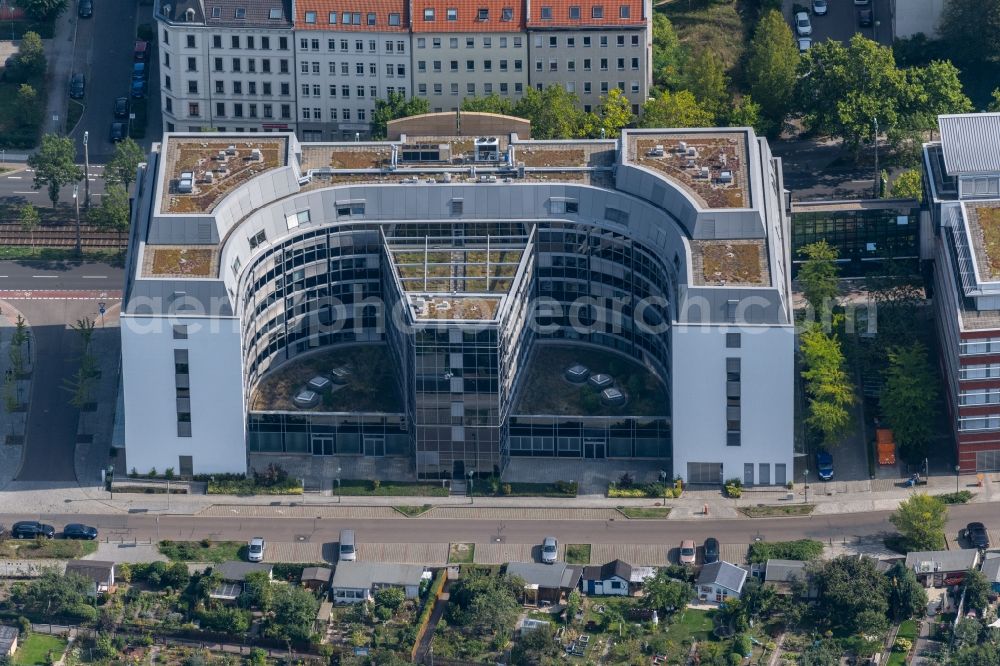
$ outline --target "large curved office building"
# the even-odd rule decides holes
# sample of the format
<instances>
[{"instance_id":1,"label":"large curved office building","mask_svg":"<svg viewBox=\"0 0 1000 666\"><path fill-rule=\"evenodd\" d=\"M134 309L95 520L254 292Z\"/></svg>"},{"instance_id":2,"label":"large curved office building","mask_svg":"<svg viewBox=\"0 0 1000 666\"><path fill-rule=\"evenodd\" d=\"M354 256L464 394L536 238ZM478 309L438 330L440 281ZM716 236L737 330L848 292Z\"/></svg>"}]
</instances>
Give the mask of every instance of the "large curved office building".
<instances>
[{"instance_id":1,"label":"large curved office building","mask_svg":"<svg viewBox=\"0 0 1000 666\"><path fill-rule=\"evenodd\" d=\"M582 459L613 468L615 460L643 461L696 484L738 477L751 484L783 484L793 477L793 330L790 293L789 224L784 208L780 161L771 156L767 143L748 129L627 130L608 140L538 141L523 138L525 121L474 114L431 116L396 123L387 142L306 144L284 134L168 134L155 146L137 186L122 328L125 441L129 468L177 468L181 474L240 472L278 462L297 475L328 484L343 468L411 479L460 479L472 473L543 477L554 459Z\"/></svg>"}]
</instances>

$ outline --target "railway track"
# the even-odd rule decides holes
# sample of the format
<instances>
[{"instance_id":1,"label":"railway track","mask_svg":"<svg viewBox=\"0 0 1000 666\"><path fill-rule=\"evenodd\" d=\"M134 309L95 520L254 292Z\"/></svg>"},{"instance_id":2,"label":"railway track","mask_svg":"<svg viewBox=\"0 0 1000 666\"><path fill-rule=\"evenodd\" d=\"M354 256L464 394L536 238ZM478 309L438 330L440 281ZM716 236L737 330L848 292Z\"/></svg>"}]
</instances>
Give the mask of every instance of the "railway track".
<instances>
[{"instance_id":1,"label":"railway track","mask_svg":"<svg viewBox=\"0 0 1000 666\"><path fill-rule=\"evenodd\" d=\"M24 231L17 223L0 223L0 246L39 247L61 248L66 247L74 247L76 243L76 232L75 225L41 225L31 232ZM81 225L81 245L86 248L104 248L121 249L127 245L127 234L120 234L106 231L91 225Z\"/></svg>"}]
</instances>

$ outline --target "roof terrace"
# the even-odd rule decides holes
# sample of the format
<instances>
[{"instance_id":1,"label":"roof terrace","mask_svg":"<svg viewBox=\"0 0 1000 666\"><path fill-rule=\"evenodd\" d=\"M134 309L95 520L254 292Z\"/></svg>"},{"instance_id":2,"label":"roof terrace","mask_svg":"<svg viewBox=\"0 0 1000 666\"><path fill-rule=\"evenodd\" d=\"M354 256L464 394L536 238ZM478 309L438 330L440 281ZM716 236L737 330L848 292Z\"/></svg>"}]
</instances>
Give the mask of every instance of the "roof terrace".
<instances>
[{"instance_id":1,"label":"roof terrace","mask_svg":"<svg viewBox=\"0 0 1000 666\"><path fill-rule=\"evenodd\" d=\"M769 275L766 242L760 238L749 240L727 240L715 241L695 240L691 242L694 284L701 286L759 286L769 284L770 280Z\"/></svg>"},{"instance_id":2,"label":"roof terrace","mask_svg":"<svg viewBox=\"0 0 1000 666\"><path fill-rule=\"evenodd\" d=\"M235 136L210 141L190 136L168 136L163 149L163 185L160 209L162 213L210 213L225 196L260 173L286 165L288 139L284 137L266 138L254 137L247 141L245 137Z\"/></svg>"},{"instance_id":3,"label":"roof terrace","mask_svg":"<svg viewBox=\"0 0 1000 666\"><path fill-rule=\"evenodd\" d=\"M392 255L404 292L448 292L507 293L523 255L523 249L499 249L495 250L477 249L417 249L409 248L405 250L393 250Z\"/></svg>"},{"instance_id":4,"label":"roof terrace","mask_svg":"<svg viewBox=\"0 0 1000 666\"><path fill-rule=\"evenodd\" d=\"M730 132L640 134L628 134L628 158L632 163L658 171L683 188L704 208L749 208L751 204L748 179L746 134L734 131Z\"/></svg>"},{"instance_id":5,"label":"roof terrace","mask_svg":"<svg viewBox=\"0 0 1000 666\"><path fill-rule=\"evenodd\" d=\"M218 252L216 246L173 246L147 245L143 253L142 274L143 278L155 278L159 277L170 278L199 278L214 277L218 272Z\"/></svg>"},{"instance_id":6,"label":"roof terrace","mask_svg":"<svg viewBox=\"0 0 1000 666\"><path fill-rule=\"evenodd\" d=\"M1000 201L984 201L975 203L969 202L965 203L966 218L972 238L970 239L975 253L976 263L979 269L981 278L985 281L993 281L1000 280Z\"/></svg>"},{"instance_id":7,"label":"roof terrace","mask_svg":"<svg viewBox=\"0 0 1000 666\"><path fill-rule=\"evenodd\" d=\"M501 301L501 297L492 297L457 294L445 296L438 296L411 294L408 298L412 316L416 320L465 320L488 321L495 319Z\"/></svg>"}]
</instances>

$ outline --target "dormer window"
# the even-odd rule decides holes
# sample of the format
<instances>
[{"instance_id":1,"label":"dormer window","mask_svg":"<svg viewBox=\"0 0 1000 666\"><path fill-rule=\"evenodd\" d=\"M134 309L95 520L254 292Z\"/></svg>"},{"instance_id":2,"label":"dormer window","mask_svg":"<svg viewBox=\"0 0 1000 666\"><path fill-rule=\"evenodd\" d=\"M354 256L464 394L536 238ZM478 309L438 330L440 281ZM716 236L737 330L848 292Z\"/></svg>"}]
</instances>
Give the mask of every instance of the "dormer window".
<instances>
[{"instance_id":1,"label":"dormer window","mask_svg":"<svg viewBox=\"0 0 1000 666\"><path fill-rule=\"evenodd\" d=\"M235 14L234 12L235 19L246 19L246 9L241 7L237 7L239 8L235 8Z\"/></svg>"},{"instance_id":2,"label":"dormer window","mask_svg":"<svg viewBox=\"0 0 1000 666\"><path fill-rule=\"evenodd\" d=\"M581 17L581 10L580 6L569 6L569 18L573 20L579 20Z\"/></svg>"},{"instance_id":3,"label":"dormer window","mask_svg":"<svg viewBox=\"0 0 1000 666\"><path fill-rule=\"evenodd\" d=\"M489 18L489 8L478 8L478 21L487 21Z\"/></svg>"},{"instance_id":4,"label":"dormer window","mask_svg":"<svg viewBox=\"0 0 1000 666\"><path fill-rule=\"evenodd\" d=\"M269 11L269 19L275 20L277 19L281 19L283 15L283 12L281 8L271 8Z\"/></svg>"},{"instance_id":5,"label":"dormer window","mask_svg":"<svg viewBox=\"0 0 1000 666\"><path fill-rule=\"evenodd\" d=\"M435 12L434 8L424 8L424 20L432 23L435 19Z\"/></svg>"},{"instance_id":6,"label":"dormer window","mask_svg":"<svg viewBox=\"0 0 1000 666\"><path fill-rule=\"evenodd\" d=\"M448 8L446 11L446 16L448 21L457 21L457 9L453 8Z\"/></svg>"},{"instance_id":7,"label":"dormer window","mask_svg":"<svg viewBox=\"0 0 1000 666\"><path fill-rule=\"evenodd\" d=\"M597 19L603 19L603 6L598 5L592 7L592 18Z\"/></svg>"},{"instance_id":8,"label":"dormer window","mask_svg":"<svg viewBox=\"0 0 1000 666\"><path fill-rule=\"evenodd\" d=\"M546 20L552 20L552 8L549 6L541 6L541 19Z\"/></svg>"},{"instance_id":9,"label":"dormer window","mask_svg":"<svg viewBox=\"0 0 1000 666\"><path fill-rule=\"evenodd\" d=\"M221 14L222 12L221 7L213 7L211 13L212 18L215 19L219 19L221 18Z\"/></svg>"},{"instance_id":10,"label":"dormer window","mask_svg":"<svg viewBox=\"0 0 1000 666\"><path fill-rule=\"evenodd\" d=\"M630 18L630 5L620 5L620 18L625 19Z\"/></svg>"},{"instance_id":11,"label":"dormer window","mask_svg":"<svg viewBox=\"0 0 1000 666\"><path fill-rule=\"evenodd\" d=\"M306 11L305 14L305 23L310 24L316 24L316 12L312 11Z\"/></svg>"},{"instance_id":12,"label":"dormer window","mask_svg":"<svg viewBox=\"0 0 1000 666\"><path fill-rule=\"evenodd\" d=\"M502 10L502 21L513 21L513 7L503 7Z\"/></svg>"}]
</instances>

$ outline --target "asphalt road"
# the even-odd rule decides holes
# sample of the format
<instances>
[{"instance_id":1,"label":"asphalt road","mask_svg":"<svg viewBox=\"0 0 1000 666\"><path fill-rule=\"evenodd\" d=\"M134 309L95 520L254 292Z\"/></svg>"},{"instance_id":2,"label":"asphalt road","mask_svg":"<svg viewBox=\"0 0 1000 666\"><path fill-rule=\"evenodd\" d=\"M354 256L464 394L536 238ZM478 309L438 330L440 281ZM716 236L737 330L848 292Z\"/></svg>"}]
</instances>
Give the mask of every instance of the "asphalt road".
<instances>
[{"instance_id":1,"label":"asphalt road","mask_svg":"<svg viewBox=\"0 0 1000 666\"><path fill-rule=\"evenodd\" d=\"M826 15L817 16L809 12L812 26L812 39L814 43L828 39L832 39L846 43L857 33L888 46L892 44L892 23L890 15L890 0L871 0L865 5L855 5L853 0L828 0L828 11ZM795 27L793 23L793 5L798 4L811 8L811 0L783 0L783 13L795 34ZM859 27L857 20L858 9L873 9L873 25L869 27Z\"/></svg>"},{"instance_id":2,"label":"asphalt road","mask_svg":"<svg viewBox=\"0 0 1000 666\"><path fill-rule=\"evenodd\" d=\"M0 261L0 290L41 290L50 291L73 290L94 290L121 291L124 283L124 269L101 263L69 261Z\"/></svg>"},{"instance_id":3,"label":"asphalt road","mask_svg":"<svg viewBox=\"0 0 1000 666\"><path fill-rule=\"evenodd\" d=\"M770 541L810 538L825 541L877 535L894 530L888 520L889 512L862 513L798 518L686 521L620 520L510 521L449 519L371 519L362 521L346 519L248 518L225 518L132 513L125 515L0 515L0 524L8 525L17 520L43 520L60 528L69 522L80 522L98 527L102 538L120 539L231 540L244 541L255 535L280 543L304 540L315 543L334 543L343 528L355 529L358 540L370 543L408 543L488 542L495 539L499 529L505 543L534 544L551 535L567 543L607 543L676 545L681 539L690 538L699 542L712 535L724 543L750 543L757 537ZM1000 519L992 505L952 506L947 531L954 536L968 521L981 520L991 531L1000 528Z\"/></svg>"},{"instance_id":4,"label":"asphalt road","mask_svg":"<svg viewBox=\"0 0 1000 666\"><path fill-rule=\"evenodd\" d=\"M113 103L115 98L129 94L133 49L135 38L136 2L128 0L103 0L95 3L93 18L79 20L76 37L75 68L85 73L87 80L86 94L83 101L86 107L80 121L70 135L78 146L78 160L83 161L83 133L89 131L88 144L91 163L103 163L111 156L115 145L109 140L110 126L113 121ZM70 2L69 11L76 11L76 2Z\"/></svg>"},{"instance_id":5,"label":"asphalt road","mask_svg":"<svg viewBox=\"0 0 1000 666\"><path fill-rule=\"evenodd\" d=\"M31 203L37 207L51 207L51 202L48 197L47 188L36 190L32 189L33 177L33 171L29 168L21 168L20 170L7 174L0 174L0 202L20 204ZM88 174L90 185L92 205L99 205L104 190L103 171L103 165L91 163ZM64 207L69 222L73 217L73 185L67 185L60 190L59 206L69 205L69 208ZM85 190L82 181L79 188L80 196L83 197ZM84 201L81 197L81 216ZM80 168L84 167L81 154Z\"/></svg>"}]
</instances>

